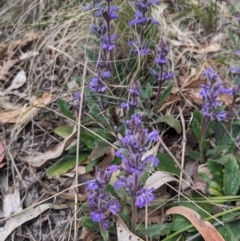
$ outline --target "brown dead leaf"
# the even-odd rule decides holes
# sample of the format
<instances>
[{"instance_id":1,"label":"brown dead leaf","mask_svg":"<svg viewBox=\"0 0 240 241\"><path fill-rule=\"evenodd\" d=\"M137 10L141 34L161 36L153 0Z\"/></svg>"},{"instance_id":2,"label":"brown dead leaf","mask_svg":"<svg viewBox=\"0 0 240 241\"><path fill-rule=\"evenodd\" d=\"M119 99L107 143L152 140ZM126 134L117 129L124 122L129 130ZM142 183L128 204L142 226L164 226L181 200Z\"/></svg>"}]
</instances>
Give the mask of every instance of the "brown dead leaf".
<instances>
[{"instance_id":1,"label":"brown dead leaf","mask_svg":"<svg viewBox=\"0 0 240 241\"><path fill-rule=\"evenodd\" d=\"M217 230L212 224L207 221L203 220L197 212L189 208L181 206L176 206L178 207L173 207L167 210L166 213L168 215L174 214L178 214L183 216L188 219L199 232L201 234L205 241L225 241L218 231Z\"/></svg>"},{"instance_id":2,"label":"brown dead leaf","mask_svg":"<svg viewBox=\"0 0 240 241\"><path fill-rule=\"evenodd\" d=\"M42 96L42 97L33 101L33 103L31 103L29 107L23 107L17 110L8 112L0 113L0 123L18 123L18 124L27 122L39 111L39 107L40 107L43 105L47 105L51 100L51 94L47 92L45 92Z\"/></svg>"},{"instance_id":3,"label":"brown dead leaf","mask_svg":"<svg viewBox=\"0 0 240 241\"><path fill-rule=\"evenodd\" d=\"M113 147L112 146L109 152L99 164L99 166L98 164L99 168L106 169L111 163L114 159L115 155L115 148Z\"/></svg>"},{"instance_id":4,"label":"brown dead leaf","mask_svg":"<svg viewBox=\"0 0 240 241\"><path fill-rule=\"evenodd\" d=\"M66 138L52 149L50 149L44 153L36 152L34 153L20 152L20 154L19 154L22 160L22 161L26 162L32 166L35 167L39 167L41 166L49 160L54 159L60 156L67 147L71 144L73 140L76 136L76 126L71 134L71 135Z\"/></svg>"}]
</instances>

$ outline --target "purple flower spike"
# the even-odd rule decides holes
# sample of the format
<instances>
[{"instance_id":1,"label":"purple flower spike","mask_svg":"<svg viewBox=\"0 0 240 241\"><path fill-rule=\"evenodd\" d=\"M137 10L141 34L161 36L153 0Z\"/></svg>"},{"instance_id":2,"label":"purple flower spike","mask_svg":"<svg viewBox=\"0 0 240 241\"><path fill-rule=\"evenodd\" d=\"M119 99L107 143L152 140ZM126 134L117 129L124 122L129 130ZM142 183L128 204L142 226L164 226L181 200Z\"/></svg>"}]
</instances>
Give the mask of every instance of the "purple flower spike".
<instances>
[{"instance_id":1,"label":"purple flower spike","mask_svg":"<svg viewBox=\"0 0 240 241\"><path fill-rule=\"evenodd\" d=\"M141 208L154 199L154 195L152 193L154 189L146 190L148 189L142 189L143 185L140 181L143 174L150 170L152 166L157 166L159 162L158 158L152 155L145 155L146 151L148 150L152 143L159 140L159 133L155 130L149 133L148 129L144 128L141 118L138 114L131 115L131 119L125 122L126 127L125 136L121 140L121 149L118 150L115 155L121 158L124 165L124 169L122 171L123 176L118 177L118 179L113 186L117 189L124 189L128 194L132 196L135 201L135 205Z\"/></svg>"},{"instance_id":2,"label":"purple flower spike","mask_svg":"<svg viewBox=\"0 0 240 241\"><path fill-rule=\"evenodd\" d=\"M169 48L165 41L163 40L162 39L157 47L157 57L155 58L155 62L158 66L159 67L157 70L155 69L152 70L152 73L156 80L156 81L160 86L160 87L167 81L173 78L174 74L173 72L167 72L165 67L163 67L167 64L167 60L166 58L169 52Z\"/></svg>"},{"instance_id":3,"label":"purple flower spike","mask_svg":"<svg viewBox=\"0 0 240 241\"><path fill-rule=\"evenodd\" d=\"M118 36L116 34L112 34L114 35L111 35L110 42L109 44L108 36L106 35L103 37L101 45L101 48L104 50L112 51L116 46L115 45L116 40L117 42Z\"/></svg>"},{"instance_id":4,"label":"purple flower spike","mask_svg":"<svg viewBox=\"0 0 240 241\"><path fill-rule=\"evenodd\" d=\"M129 22L129 25L132 26L138 24L143 26L149 23L154 24L158 24L158 22L152 18L147 16L146 14L149 10L151 6L158 3L160 1L154 0L138 0L137 2L133 2L131 3L137 7L137 8L134 15L134 19Z\"/></svg>"},{"instance_id":5,"label":"purple flower spike","mask_svg":"<svg viewBox=\"0 0 240 241\"><path fill-rule=\"evenodd\" d=\"M232 94L233 91L228 88L223 87L223 83L220 79L220 77L212 68L208 68L204 71L203 76L207 78L207 84L201 85L202 88L200 92L200 97L202 97L202 114L206 119L208 121L212 119L214 119L218 121L221 121L227 118L227 114L225 111L219 110L219 108L222 104L221 102L217 100L218 96L222 94Z\"/></svg>"},{"instance_id":6,"label":"purple flower spike","mask_svg":"<svg viewBox=\"0 0 240 241\"><path fill-rule=\"evenodd\" d=\"M90 82L88 86L89 88L92 92L103 93L106 91L107 87L103 82L102 80L97 77L93 77Z\"/></svg>"},{"instance_id":7,"label":"purple flower spike","mask_svg":"<svg viewBox=\"0 0 240 241\"><path fill-rule=\"evenodd\" d=\"M117 165L113 165L104 170L97 167L96 168L95 180L89 183L88 184L86 190L87 190L88 202L91 209L90 215L93 221L96 222L100 222L109 223L108 219L105 215L106 212L109 211L115 216L120 209L120 205L117 199L111 197L110 194L105 191L106 187L108 184L110 180L112 173L118 169ZM106 227L108 226L107 224Z\"/></svg>"},{"instance_id":8,"label":"purple flower spike","mask_svg":"<svg viewBox=\"0 0 240 241\"><path fill-rule=\"evenodd\" d=\"M219 80L220 78L217 72L216 72L211 68L210 67L208 68L203 72L203 76L204 76L206 77L209 84L213 84L213 82Z\"/></svg>"}]
</instances>

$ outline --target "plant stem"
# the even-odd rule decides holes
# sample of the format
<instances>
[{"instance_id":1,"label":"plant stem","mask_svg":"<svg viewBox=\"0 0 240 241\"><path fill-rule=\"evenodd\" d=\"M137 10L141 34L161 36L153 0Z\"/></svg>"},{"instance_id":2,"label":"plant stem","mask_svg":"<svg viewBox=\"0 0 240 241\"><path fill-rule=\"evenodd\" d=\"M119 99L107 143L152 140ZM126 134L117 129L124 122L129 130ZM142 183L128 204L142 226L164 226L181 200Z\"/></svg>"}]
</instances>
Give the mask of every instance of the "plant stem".
<instances>
[{"instance_id":1,"label":"plant stem","mask_svg":"<svg viewBox=\"0 0 240 241\"><path fill-rule=\"evenodd\" d=\"M100 220L99 225L100 230L101 234L103 234L105 230L103 220Z\"/></svg>"},{"instance_id":2,"label":"plant stem","mask_svg":"<svg viewBox=\"0 0 240 241\"><path fill-rule=\"evenodd\" d=\"M111 35L110 28L111 30L110 21L111 21L110 18L110 1L106 1L108 2L108 19L110 20L106 21L107 23L107 30L108 42L110 45L111 41ZM111 80L112 84L114 84L113 75L113 54L112 50L109 51L109 55L110 56L106 56L107 58L109 57L109 61L108 62L110 66L110 70L112 75L111 76Z\"/></svg>"},{"instance_id":3,"label":"plant stem","mask_svg":"<svg viewBox=\"0 0 240 241\"><path fill-rule=\"evenodd\" d=\"M136 230L137 215L137 208L135 204L136 200L136 199L135 195L132 199L132 229L134 233Z\"/></svg>"},{"instance_id":4,"label":"plant stem","mask_svg":"<svg viewBox=\"0 0 240 241\"><path fill-rule=\"evenodd\" d=\"M137 215L137 206L135 205L136 199L136 195L138 187L138 183L139 181L138 175L134 174L133 175L133 191L132 206L132 228L134 233L136 231Z\"/></svg>"},{"instance_id":5,"label":"plant stem","mask_svg":"<svg viewBox=\"0 0 240 241\"><path fill-rule=\"evenodd\" d=\"M155 100L153 111L154 113L156 111L157 103L158 103L161 96L162 84L163 83L159 83L158 86L158 90Z\"/></svg>"},{"instance_id":6,"label":"plant stem","mask_svg":"<svg viewBox=\"0 0 240 241\"><path fill-rule=\"evenodd\" d=\"M201 123L202 128L202 132L200 146L200 162L203 163L204 161L204 148L203 143L206 138L207 128L208 130L209 119L207 118L202 117L202 125Z\"/></svg>"}]
</instances>

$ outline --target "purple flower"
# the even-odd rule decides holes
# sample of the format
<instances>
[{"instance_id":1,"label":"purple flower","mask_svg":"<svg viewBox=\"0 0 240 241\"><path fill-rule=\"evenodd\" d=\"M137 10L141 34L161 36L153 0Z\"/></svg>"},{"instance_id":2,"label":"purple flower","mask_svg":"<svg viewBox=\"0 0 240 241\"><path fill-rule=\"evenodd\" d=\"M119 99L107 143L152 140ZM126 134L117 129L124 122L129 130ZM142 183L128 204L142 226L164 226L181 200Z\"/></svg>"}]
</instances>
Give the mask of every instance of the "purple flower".
<instances>
[{"instance_id":1,"label":"purple flower","mask_svg":"<svg viewBox=\"0 0 240 241\"><path fill-rule=\"evenodd\" d=\"M112 199L107 205L107 209L114 215L116 215L120 210L120 206L119 202L115 199Z\"/></svg>"},{"instance_id":2,"label":"purple flower","mask_svg":"<svg viewBox=\"0 0 240 241\"><path fill-rule=\"evenodd\" d=\"M240 55L240 50L238 50L237 49L236 54Z\"/></svg>"},{"instance_id":3,"label":"purple flower","mask_svg":"<svg viewBox=\"0 0 240 241\"><path fill-rule=\"evenodd\" d=\"M156 0L138 0L137 2L133 2L131 3L137 7L137 8L134 15L134 19L129 22L129 25L132 26L138 24L143 26L149 23L156 24L158 24L158 22L152 18L147 16L146 15L146 14L150 8L153 4L157 4L159 2Z\"/></svg>"},{"instance_id":4,"label":"purple flower","mask_svg":"<svg viewBox=\"0 0 240 241\"><path fill-rule=\"evenodd\" d=\"M156 166L154 167L158 166L159 162L159 159L156 157L152 155L148 155L146 158L145 156L144 163L149 163L154 165L152 166Z\"/></svg>"},{"instance_id":5,"label":"purple flower","mask_svg":"<svg viewBox=\"0 0 240 241\"><path fill-rule=\"evenodd\" d=\"M150 155L145 156L146 151L148 150L152 142L159 140L159 134L156 130L149 132L148 129L144 128L141 118L138 114L132 115L130 120L126 121L125 125L126 127L125 136L121 140L121 149L118 150L115 155L118 157L122 158L124 168L122 171L122 175L118 177L118 180L114 184L115 189L123 189L136 200L135 205L139 207L144 207L146 204L154 199L153 190L142 189L143 185L140 180L144 173L150 170L152 166L157 166L159 162L158 158L150 154Z\"/></svg>"},{"instance_id":6,"label":"purple flower","mask_svg":"<svg viewBox=\"0 0 240 241\"><path fill-rule=\"evenodd\" d=\"M202 113L204 117L208 120L215 119L218 121L222 121L222 120L226 119L227 115L225 111L219 110L219 108L222 104L221 102L217 100L218 96L222 94L232 94L232 90L223 86L223 82L220 79L219 75L213 69L209 68L206 68L208 69L204 71L203 76L207 78L207 84L201 85L202 88L200 92L200 97L202 97Z\"/></svg>"},{"instance_id":7,"label":"purple flower","mask_svg":"<svg viewBox=\"0 0 240 241\"><path fill-rule=\"evenodd\" d=\"M101 211L97 211L95 212L90 212L90 215L93 221L98 222L99 222L105 218L105 216Z\"/></svg>"},{"instance_id":8,"label":"purple flower","mask_svg":"<svg viewBox=\"0 0 240 241\"><path fill-rule=\"evenodd\" d=\"M164 66L167 64L167 60L166 57L169 51L169 47L168 46L164 40L163 41L162 39L157 47L157 56L155 59L155 64L156 62L159 68L158 70L154 69L153 68L152 73L155 78L157 82L160 86L168 80L172 79L174 75L174 73L172 72L168 72L166 71Z\"/></svg>"},{"instance_id":9,"label":"purple flower","mask_svg":"<svg viewBox=\"0 0 240 241\"><path fill-rule=\"evenodd\" d=\"M234 66L235 67L231 67L227 70L229 71L232 71L236 73L236 74L240 76L240 67ZM239 50L239 52L240 52L240 51Z\"/></svg>"},{"instance_id":10,"label":"purple flower","mask_svg":"<svg viewBox=\"0 0 240 241\"><path fill-rule=\"evenodd\" d=\"M112 36L111 34L110 41L109 43L108 37L107 35L103 36L102 42L101 44L101 48L105 50L111 51L116 47L115 44L116 40L117 42L118 36L115 34L113 34Z\"/></svg>"},{"instance_id":11,"label":"purple flower","mask_svg":"<svg viewBox=\"0 0 240 241\"><path fill-rule=\"evenodd\" d=\"M140 94L140 83L139 82L135 82L131 87L131 88L128 89L129 93L133 96L138 97Z\"/></svg>"},{"instance_id":12,"label":"purple flower","mask_svg":"<svg viewBox=\"0 0 240 241\"><path fill-rule=\"evenodd\" d=\"M158 4L159 1L157 0L140 0L136 2L132 2L132 4L137 6L138 10L144 13L146 13L153 4L156 4L154 5Z\"/></svg>"},{"instance_id":13,"label":"purple flower","mask_svg":"<svg viewBox=\"0 0 240 241\"><path fill-rule=\"evenodd\" d=\"M108 219L105 215L106 212L109 211L114 215L120 210L120 205L117 199L111 197L109 193L107 193L105 189L109 182L113 171L114 172L115 171L119 168L115 165L110 165L106 170L96 167L95 180L89 183L88 184L86 190L87 190L88 202L91 210L90 215L93 221L97 222L101 222L103 220L104 223L108 223Z\"/></svg>"},{"instance_id":14,"label":"purple flower","mask_svg":"<svg viewBox=\"0 0 240 241\"><path fill-rule=\"evenodd\" d=\"M129 104L125 102L122 102L121 105L120 105L123 110L126 110L124 109L129 110Z\"/></svg>"},{"instance_id":15,"label":"purple flower","mask_svg":"<svg viewBox=\"0 0 240 241\"><path fill-rule=\"evenodd\" d=\"M211 68L210 67L208 68L203 72L203 77L204 75L207 79L209 85L213 84L213 82L220 79L219 75Z\"/></svg>"},{"instance_id":16,"label":"purple flower","mask_svg":"<svg viewBox=\"0 0 240 241\"><path fill-rule=\"evenodd\" d=\"M136 10L134 15L134 19L129 22L130 27L131 26L139 24L137 25L145 25L149 23L154 24L155 24L155 25L159 23L151 17L144 16L146 15L138 10Z\"/></svg>"},{"instance_id":17,"label":"purple flower","mask_svg":"<svg viewBox=\"0 0 240 241\"><path fill-rule=\"evenodd\" d=\"M89 28L91 33L96 35L96 36L100 37L106 34L107 29L106 26L103 21L99 21L99 22L98 26L97 24L90 24Z\"/></svg>"},{"instance_id":18,"label":"purple flower","mask_svg":"<svg viewBox=\"0 0 240 241\"><path fill-rule=\"evenodd\" d=\"M139 208L143 208L144 207L149 203L153 201L154 199L155 198L153 193L154 189L155 188L150 188L152 189L142 189L137 192L136 196L136 200L135 205L139 207Z\"/></svg>"},{"instance_id":19,"label":"purple flower","mask_svg":"<svg viewBox=\"0 0 240 241\"><path fill-rule=\"evenodd\" d=\"M140 88L140 84L138 81L134 83L128 90L128 91L130 94L130 101L128 102L122 102L121 104L121 108L124 110L132 110L130 111L134 112L134 110L137 106L138 104L138 100L137 98L140 94L141 93Z\"/></svg>"},{"instance_id":20,"label":"purple flower","mask_svg":"<svg viewBox=\"0 0 240 241\"><path fill-rule=\"evenodd\" d=\"M88 88L89 86L89 88L92 92L103 93L107 90L107 87L99 77L93 77L89 83Z\"/></svg>"},{"instance_id":21,"label":"purple flower","mask_svg":"<svg viewBox=\"0 0 240 241\"><path fill-rule=\"evenodd\" d=\"M114 187L118 190L122 188L125 188L127 190L132 190L132 185L130 184L132 184L131 180L132 180L131 178L129 183L129 178L122 176L118 177L118 180L114 183Z\"/></svg>"},{"instance_id":22,"label":"purple flower","mask_svg":"<svg viewBox=\"0 0 240 241\"><path fill-rule=\"evenodd\" d=\"M156 59L155 57L155 62L159 65L165 65L167 62L167 60L161 57L157 57Z\"/></svg>"},{"instance_id":23,"label":"purple flower","mask_svg":"<svg viewBox=\"0 0 240 241\"><path fill-rule=\"evenodd\" d=\"M223 111L218 111L220 112L213 113L213 117L218 121L220 122L221 121L226 119L227 117L227 112Z\"/></svg>"},{"instance_id":24,"label":"purple flower","mask_svg":"<svg viewBox=\"0 0 240 241\"><path fill-rule=\"evenodd\" d=\"M99 184L96 180L94 181L89 183L86 189L88 191L95 190L99 188Z\"/></svg>"},{"instance_id":25,"label":"purple flower","mask_svg":"<svg viewBox=\"0 0 240 241\"><path fill-rule=\"evenodd\" d=\"M103 15L103 16L106 21L109 22L114 19L114 20L118 18L118 16L119 8L116 6L110 6L110 10L109 14L106 10Z\"/></svg>"}]
</instances>

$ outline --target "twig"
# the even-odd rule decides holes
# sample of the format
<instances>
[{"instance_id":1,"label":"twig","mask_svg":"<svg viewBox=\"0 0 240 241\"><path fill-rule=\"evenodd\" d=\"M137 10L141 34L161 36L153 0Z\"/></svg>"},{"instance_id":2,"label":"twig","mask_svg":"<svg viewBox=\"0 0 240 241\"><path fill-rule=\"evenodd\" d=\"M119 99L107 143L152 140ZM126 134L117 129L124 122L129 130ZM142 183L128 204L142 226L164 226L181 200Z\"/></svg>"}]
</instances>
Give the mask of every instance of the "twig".
<instances>
[{"instance_id":1,"label":"twig","mask_svg":"<svg viewBox=\"0 0 240 241\"><path fill-rule=\"evenodd\" d=\"M185 154L186 148L186 144L187 140L186 137L185 122L182 112L180 108L181 107L178 107L181 121L182 125L183 138L182 141L182 153L181 166L183 170L184 166ZM178 201L180 201L180 195L182 183L183 174L181 170L180 175L179 184L179 188Z\"/></svg>"}]
</instances>

